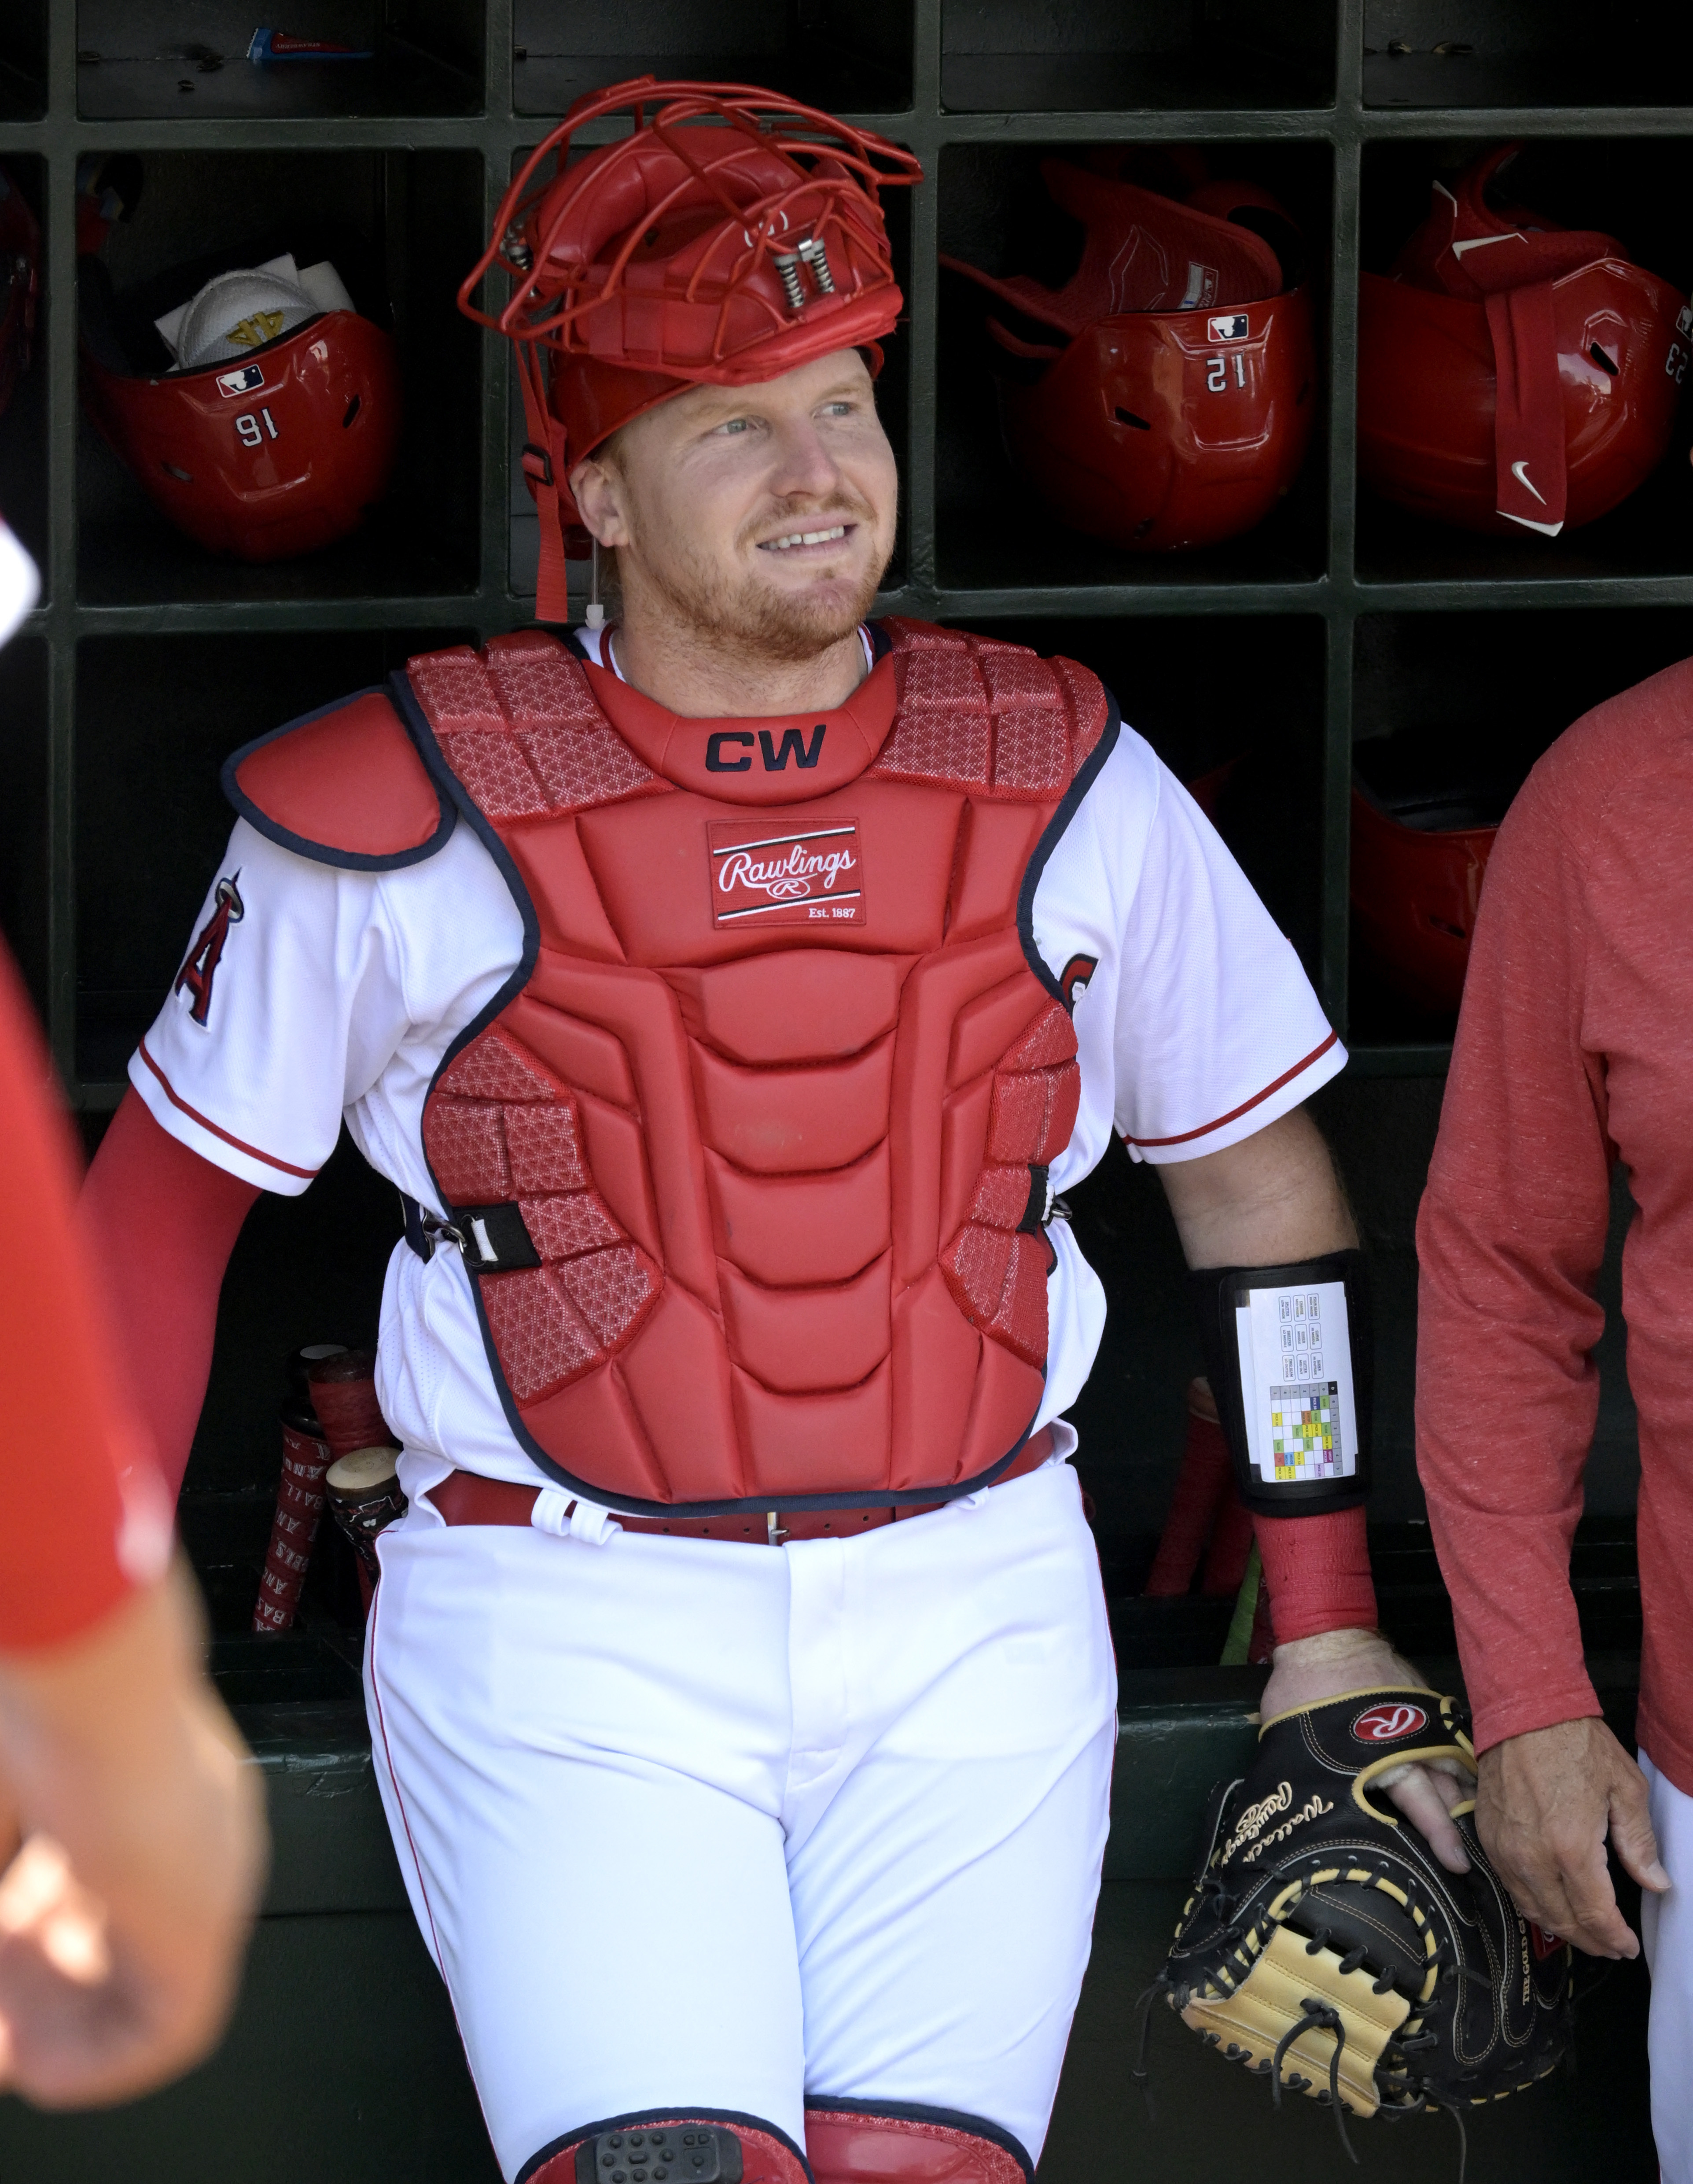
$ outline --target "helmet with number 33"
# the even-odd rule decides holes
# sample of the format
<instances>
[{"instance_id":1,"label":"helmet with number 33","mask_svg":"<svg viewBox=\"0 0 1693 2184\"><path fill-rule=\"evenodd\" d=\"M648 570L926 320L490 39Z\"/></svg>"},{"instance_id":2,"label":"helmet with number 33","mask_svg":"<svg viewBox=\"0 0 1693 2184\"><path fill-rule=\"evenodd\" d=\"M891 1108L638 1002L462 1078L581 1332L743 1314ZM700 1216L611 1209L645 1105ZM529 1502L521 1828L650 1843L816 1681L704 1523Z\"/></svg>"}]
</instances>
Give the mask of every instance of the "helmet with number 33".
<instances>
[{"instance_id":1,"label":"helmet with number 33","mask_svg":"<svg viewBox=\"0 0 1693 2184\"><path fill-rule=\"evenodd\" d=\"M82 395L89 416L161 513L208 549L248 561L265 562L310 553L351 532L386 488L397 453L402 402L394 344L390 335L358 311L328 261L300 269L288 255L217 274L196 287L185 303L150 322L114 297L103 260L86 254L78 266Z\"/></svg>"},{"instance_id":2,"label":"helmet with number 33","mask_svg":"<svg viewBox=\"0 0 1693 2184\"><path fill-rule=\"evenodd\" d=\"M1039 171L1052 203L1084 231L1081 264L1056 291L1023 274L999 279L954 256L940 262L976 282L1005 309L987 318L1003 432L1014 465L1063 522L1122 549L1161 552L1208 545L1245 532L1267 515L1294 482L1306 449L1314 412L1312 337L1308 291L1297 274L1298 231L1274 198L1249 183L1205 181L1180 200L1064 159L1043 160Z\"/></svg>"}]
</instances>

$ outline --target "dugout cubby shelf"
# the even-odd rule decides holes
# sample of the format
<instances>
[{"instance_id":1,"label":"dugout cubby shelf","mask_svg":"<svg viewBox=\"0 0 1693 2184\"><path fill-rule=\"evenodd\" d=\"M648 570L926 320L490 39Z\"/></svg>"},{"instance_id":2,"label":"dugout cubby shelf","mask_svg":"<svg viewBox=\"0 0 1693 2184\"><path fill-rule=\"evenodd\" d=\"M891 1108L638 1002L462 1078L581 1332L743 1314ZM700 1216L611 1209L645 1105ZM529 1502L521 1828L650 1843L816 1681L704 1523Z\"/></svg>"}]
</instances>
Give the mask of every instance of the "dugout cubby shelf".
<instances>
[{"instance_id":1,"label":"dugout cubby shelf","mask_svg":"<svg viewBox=\"0 0 1693 2184\"><path fill-rule=\"evenodd\" d=\"M1683 395L1668 450L1649 479L1609 515L1551 539L1526 533L1494 538L1424 521L1385 500L1360 482L1355 565L1359 584L1459 583L1478 596L1488 584L1693 575L1693 408ZM1693 235L1677 214L1675 193L1693 170L1693 136L1534 137L1525 126L1523 149L1501 183L1512 198L1563 225L1616 235L1637 261L1685 296L1693 286ZM1403 242L1426 217L1436 172L1448 177L1483 150L1514 135L1509 128L1469 138L1409 138L1363 148L1359 227L1361 266L1370 273L1388 273Z\"/></svg>"},{"instance_id":2,"label":"dugout cubby shelf","mask_svg":"<svg viewBox=\"0 0 1693 2184\"><path fill-rule=\"evenodd\" d=\"M475 331L458 313L439 267L473 255L480 242L482 163L473 148L415 151L351 148L315 151L148 151L141 154L142 186L133 216L112 227L103 254L119 307L129 320L132 354L147 341L153 316L192 292L198 276L178 270L249 247L249 261L288 248L304 263L324 255L335 262L360 309L394 332L405 416L399 455L387 493L358 531L330 549L295 560L256 565L223 559L183 536L152 507L131 472L82 416L77 421L78 594L88 605L246 603L402 597L474 591L480 573L478 446L472 423L479 410L483 353Z\"/></svg>"},{"instance_id":3,"label":"dugout cubby shelf","mask_svg":"<svg viewBox=\"0 0 1693 2184\"><path fill-rule=\"evenodd\" d=\"M973 593L1037 596L1051 588L1097 586L1122 590L1309 585L1328 569L1328 441L1326 372L1314 372L1306 393L1313 411L1310 450L1289 494L1256 528L1214 547L1175 554L1138 554L1105 545L1060 523L1011 464L1001 434L994 365L997 353L983 328L989 298L961 274L940 269L934 482L936 571L941 588L967 600ZM937 214L940 250L996 276L1032 271L1049 287L1061 287L1079 263L1084 231L1053 206L1039 179L1042 161L1076 151L1063 140L1042 144L952 146L941 154ZM1332 224L1333 157L1327 142L1206 140L1203 148L1217 179L1250 181L1275 194L1306 237L1317 354L1328 349L1328 241Z\"/></svg>"},{"instance_id":4,"label":"dugout cubby shelf","mask_svg":"<svg viewBox=\"0 0 1693 2184\"><path fill-rule=\"evenodd\" d=\"M1363 0L1364 37L1362 81L1365 105L1376 109L1655 107L1693 100L1693 22L1675 0L1641 0L1599 16L1587 0Z\"/></svg>"},{"instance_id":5,"label":"dugout cubby shelf","mask_svg":"<svg viewBox=\"0 0 1693 2184\"><path fill-rule=\"evenodd\" d=\"M913 36L911 0L633 0L612 8L583 5L582 0L515 0L512 13L514 105L521 114L558 115L583 93L647 73L678 79L702 78L765 84L805 103L866 116L903 113L911 103Z\"/></svg>"},{"instance_id":6,"label":"dugout cubby shelf","mask_svg":"<svg viewBox=\"0 0 1693 2184\"><path fill-rule=\"evenodd\" d=\"M0 412L0 511L39 563L45 560L48 535L48 481L46 387L49 346L47 298L44 293L36 299L35 364L17 382L10 401ZM25 155L0 159L6 186L17 191L38 223L44 214L45 167L40 158Z\"/></svg>"},{"instance_id":7,"label":"dugout cubby shelf","mask_svg":"<svg viewBox=\"0 0 1693 2184\"><path fill-rule=\"evenodd\" d=\"M218 772L229 753L267 728L382 680L410 654L452 641L466 632L444 629L89 638L76 657L77 738L75 797L78 1075L91 1081L115 1084L170 983L235 816L220 793Z\"/></svg>"},{"instance_id":8,"label":"dugout cubby shelf","mask_svg":"<svg viewBox=\"0 0 1693 2184\"><path fill-rule=\"evenodd\" d=\"M263 66L248 57L255 32L254 9L247 0L78 0L76 67L77 111L87 120L231 120L269 123L327 118L475 114L482 107L482 10L471 0L406 0L385 7L381 0L301 0L283 11L288 36L336 42L370 58L281 59Z\"/></svg>"},{"instance_id":9,"label":"dugout cubby shelf","mask_svg":"<svg viewBox=\"0 0 1693 2184\"><path fill-rule=\"evenodd\" d=\"M47 104L47 0L14 0L0 23L0 122L33 120L45 113Z\"/></svg>"},{"instance_id":10,"label":"dugout cubby shelf","mask_svg":"<svg viewBox=\"0 0 1693 2184\"><path fill-rule=\"evenodd\" d=\"M948 110L982 114L1016 109L1096 112L1117 109L1213 110L1326 109L1334 98L1335 56L1333 8L1326 0L1091 0L1055 8L1045 0L943 0L940 94Z\"/></svg>"},{"instance_id":11,"label":"dugout cubby shelf","mask_svg":"<svg viewBox=\"0 0 1693 2184\"><path fill-rule=\"evenodd\" d=\"M1693 653L1693 606L1600 610L1575 617L1526 610L1363 616L1353 627L1354 761L1366 780L1377 780L1379 755L1389 740L1420 744L1430 782L1508 799L1541 754L1573 720L1601 700ZM1454 1019L1420 1015L1385 983L1351 950L1348 1013L1352 1044L1361 1060L1450 1044Z\"/></svg>"}]
</instances>

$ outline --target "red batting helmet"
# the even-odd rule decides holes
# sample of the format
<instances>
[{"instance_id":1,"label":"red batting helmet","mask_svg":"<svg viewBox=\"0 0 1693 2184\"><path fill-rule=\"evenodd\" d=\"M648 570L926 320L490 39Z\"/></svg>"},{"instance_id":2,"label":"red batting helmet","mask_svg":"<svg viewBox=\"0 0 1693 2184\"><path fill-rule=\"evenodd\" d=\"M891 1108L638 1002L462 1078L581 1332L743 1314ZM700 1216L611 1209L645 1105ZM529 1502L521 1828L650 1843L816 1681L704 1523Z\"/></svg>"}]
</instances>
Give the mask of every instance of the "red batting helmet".
<instances>
[{"instance_id":1,"label":"red batting helmet","mask_svg":"<svg viewBox=\"0 0 1693 2184\"><path fill-rule=\"evenodd\" d=\"M1351 894L1360 967L1374 972L1386 985L1420 1011L1449 1015L1459 1006L1484 871L1502 817L1521 780L1518 773L1483 777L1458 763L1441 739L1410 730L1357 747L1351 803Z\"/></svg>"},{"instance_id":2,"label":"red batting helmet","mask_svg":"<svg viewBox=\"0 0 1693 2184\"><path fill-rule=\"evenodd\" d=\"M1693 315L1669 285L1632 262L1621 242L1596 231L1567 231L1524 209L1490 205L1486 187L1518 148L1507 145L1474 162L1451 191L1437 181L1430 215L1404 248L1391 275L1360 277L1358 458L1360 475L1384 496L1418 512L1468 529L1505 533L1520 526L1552 536L1607 513L1640 484L1666 452L1693 333Z\"/></svg>"},{"instance_id":3,"label":"red batting helmet","mask_svg":"<svg viewBox=\"0 0 1693 2184\"><path fill-rule=\"evenodd\" d=\"M1057 292L1023 275L999 280L951 256L941 262L977 282L1028 325L1027 336L989 316L1002 426L1014 464L1065 522L1121 548L1163 551L1206 545L1239 533L1262 521L1294 481L1307 446L1312 416L1313 354L1308 291L1289 276L1296 231L1276 201L1249 184L1207 182L1180 201L1057 159L1039 168L1053 203L1083 226L1087 237L1079 269Z\"/></svg>"},{"instance_id":4,"label":"red batting helmet","mask_svg":"<svg viewBox=\"0 0 1693 2184\"><path fill-rule=\"evenodd\" d=\"M39 290L40 231L36 217L13 179L0 168L0 414L4 411L31 356Z\"/></svg>"},{"instance_id":5,"label":"red batting helmet","mask_svg":"<svg viewBox=\"0 0 1693 2184\"><path fill-rule=\"evenodd\" d=\"M328 261L300 270L288 256L220 273L195 287L184 306L151 323L113 297L104 262L89 254L78 262L82 400L92 421L164 515L207 548L260 563L312 552L349 533L386 488L397 451L402 409L393 339L356 309Z\"/></svg>"},{"instance_id":6,"label":"red batting helmet","mask_svg":"<svg viewBox=\"0 0 1693 2184\"><path fill-rule=\"evenodd\" d=\"M515 341L529 434L523 465L542 517L537 617L565 620L564 526L575 521L568 472L623 424L689 386L757 384L844 348L868 348L879 369L878 338L892 330L901 307L879 201L880 187L922 179L916 159L885 140L756 87L640 79L582 98L526 159L499 207L494 237L459 289L460 309ZM576 132L609 114L632 114L633 133L567 161ZM496 261L516 284L496 316L474 307L471 292ZM537 184L537 172L556 153L555 172Z\"/></svg>"}]
</instances>

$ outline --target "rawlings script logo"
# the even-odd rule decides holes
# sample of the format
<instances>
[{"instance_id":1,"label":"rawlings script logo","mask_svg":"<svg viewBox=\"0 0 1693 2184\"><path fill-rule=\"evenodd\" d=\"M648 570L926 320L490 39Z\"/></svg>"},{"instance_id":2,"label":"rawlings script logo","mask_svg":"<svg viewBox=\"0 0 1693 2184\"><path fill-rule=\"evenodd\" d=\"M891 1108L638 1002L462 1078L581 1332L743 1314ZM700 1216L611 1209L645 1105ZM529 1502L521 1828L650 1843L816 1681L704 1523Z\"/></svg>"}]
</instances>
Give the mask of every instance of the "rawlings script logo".
<instances>
[{"instance_id":1,"label":"rawlings script logo","mask_svg":"<svg viewBox=\"0 0 1693 2184\"><path fill-rule=\"evenodd\" d=\"M1220 1856L1224 1861L1247 1845L1243 1855L1246 1861L1256 1860L1271 1846L1289 1836L1298 1825L1333 1811L1332 1804L1313 1793L1306 1804L1279 1825L1265 1832L1269 1822L1292 1806L1293 1792L1291 1782L1284 1779L1271 1794L1243 1810Z\"/></svg>"},{"instance_id":2,"label":"rawlings script logo","mask_svg":"<svg viewBox=\"0 0 1693 2184\"><path fill-rule=\"evenodd\" d=\"M1359 1741L1375 1742L1394 1741L1424 1729L1429 1719L1423 1709L1407 1702L1371 1708L1355 1719L1351 1733Z\"/></svg>"},{"instance_id":3,"label":"rawlings script logo","mask_svg":"<svg viewBox=\"0 0 1693 2184\"><path fill-rule=\"evenodd\" d=\"M855 820L848 820L773 835L744 822L715 824L710 827L714 922L720 926L750 922L764 924L863 924L864 893Z\"/></svg>"}]
</instances>

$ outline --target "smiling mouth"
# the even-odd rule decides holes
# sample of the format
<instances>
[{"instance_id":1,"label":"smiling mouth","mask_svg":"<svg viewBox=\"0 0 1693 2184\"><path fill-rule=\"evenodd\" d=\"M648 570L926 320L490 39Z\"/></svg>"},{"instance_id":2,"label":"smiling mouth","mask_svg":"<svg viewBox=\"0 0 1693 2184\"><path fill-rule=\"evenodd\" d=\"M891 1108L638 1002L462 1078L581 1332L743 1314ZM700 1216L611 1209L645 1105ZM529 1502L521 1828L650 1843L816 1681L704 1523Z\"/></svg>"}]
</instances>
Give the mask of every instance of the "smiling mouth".
<instances>
[{"instance_id":1,"label":"smiling mouth","mask_svg":"<svg viewBox=\"0 0 1693 2184\"><path fill-rule=\"evenodd\" d=\"M759 550L775 553L790 553L801 549L834 545L844 540L849 529L857 527L845 524L838 524L828 527L803 532L794 532L760 543Z\"/></svg>"}]
</instances>

